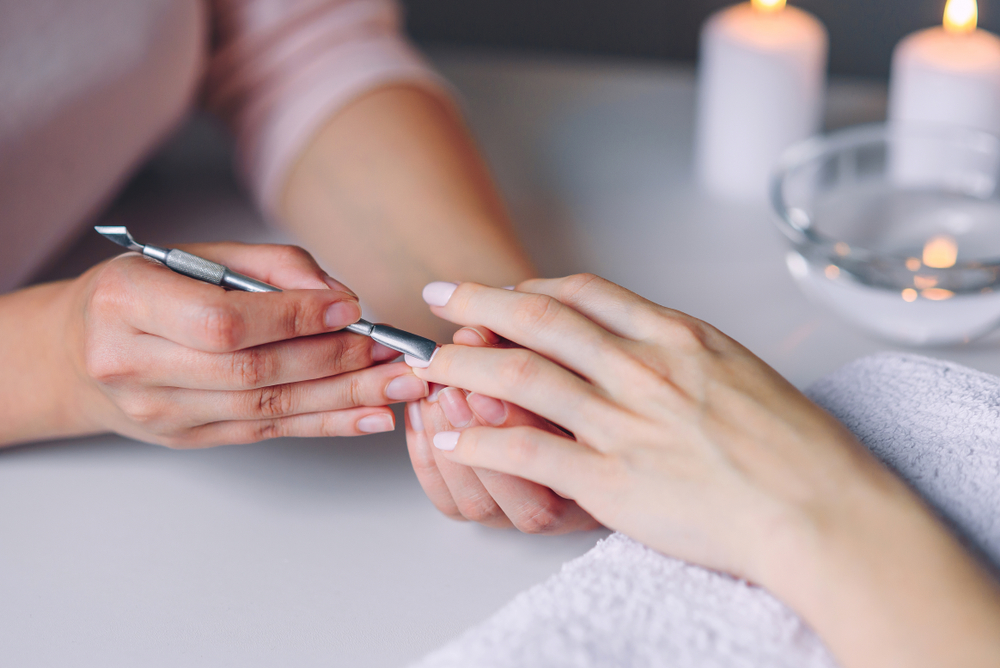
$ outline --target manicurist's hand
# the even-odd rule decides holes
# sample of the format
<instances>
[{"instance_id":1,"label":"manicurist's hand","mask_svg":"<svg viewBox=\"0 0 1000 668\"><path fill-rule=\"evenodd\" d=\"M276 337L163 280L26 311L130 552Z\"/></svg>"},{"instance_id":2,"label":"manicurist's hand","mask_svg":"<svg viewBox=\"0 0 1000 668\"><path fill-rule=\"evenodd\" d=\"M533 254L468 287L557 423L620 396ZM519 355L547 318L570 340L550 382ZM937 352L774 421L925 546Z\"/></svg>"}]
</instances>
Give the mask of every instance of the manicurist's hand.
<instances>
[{"instance_id":1,"label":"manicurist's hand","mask_svg":"<svg viewBox=\"0 0 1000 668\"><path fill-rule=\"evenodd\" d=\"M570 434L534 424L501 428L482 426L432 433L437 468L461 466L516 476L559 491L601 522L672 556L740 576L766 587L808 619L845 666L1000 666L1000 598L995 584L903 483L882 467L846 429L743 347L705 323L650 302L612 283L590 275L524 282L513 292L470 284L433 284L424 291L436 315L457 324L492 332L517 346L453 345L441 347L428 367L413 370L419 378L518 405Z\"/></svg>"},{"instance_id":2,"label":"manicurist's hand","mask_svg":"<svg viewBox=\"0 0 1000 668\"><path fill-rule=\"evenodd\" d=\"M562 433L551 423L515 405L481 394L469 393L458 388L433 385L427 399L408 403L406 425L407 444L414 470L427 496L441 512L456 520L468 520L499 528L515 527L523 532L554 534L594 528L600 525L573 501L563 497L544 486L518 477L482 468L467 466L451 460L431 444L436 434L463 430L484 425L496 427L531 427L557 434ZM494 333L484 328L461 328L453 337L457 344L478 347L503 345Z\"/></svg>"},{"instance_id":3,"label":"manicurist's hand","mask_svg":"<svg viewBox=\"0 0 1000 668\"><path fill-rule=\"evenodd\" d=\"M0 305L0 330L13 326L12 313L28 311L30 322L48 322L47 330L58 332L58 340L48 342L36 363L26 366L26 383L48 398L48 407L35 400L23 410L45 418L19 421L16 415L4 435L6 442L108 430L146 441L182 448L249 442L275 437L355 435L394 429L393 416L386 403L419 399L427 394L427 385L401 363L379 364L398 355L366 337L338 331L361 318L357 297L324 273L307 253L294 247L232 244L191 245L190 251L283 288L281 293L249 293L227 290L187 278L131 252L95 267L76 280L8 295ZM43 346L25 340L21 354L29 357Z\"/></svg>"}]
</instances>

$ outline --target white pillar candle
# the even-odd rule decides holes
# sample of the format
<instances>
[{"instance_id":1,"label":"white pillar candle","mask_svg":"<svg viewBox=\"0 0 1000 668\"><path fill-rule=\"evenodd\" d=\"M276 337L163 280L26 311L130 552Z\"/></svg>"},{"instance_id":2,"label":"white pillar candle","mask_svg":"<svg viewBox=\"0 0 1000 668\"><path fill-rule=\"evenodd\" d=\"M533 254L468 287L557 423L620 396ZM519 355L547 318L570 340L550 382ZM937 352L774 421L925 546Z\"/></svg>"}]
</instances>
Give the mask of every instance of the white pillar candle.
<instances>
[{"instance_id":1,"label":"white pillar candle","mask_svg":"<svg viewBox=\"0 0 1000 668\"><path fill-rule=\"evenodd\" d=\"M919 31L903 39L894 50L890 89L889 118L891 122L957 125L1000 134L1000 38L976 27L978 12L975 0L949 0L946 6L943 26Z\"/></svg>"},{"instance_id":2,"label":"white pillar candle","mask_svg":"<svg viewBox=\"0 0 1000 668\"><path fill-rule=\"evenodd\" d=\"M814 16L797 8L785 6L784 0L754 0L719 11L711 16L702 29L700 46L698 111L695 144L695 171L700 182L709 192L726 197L762 199L767 195L770 174L782 150L820 130L829 37L824 27Z\"/></svg>"}]
</instances>

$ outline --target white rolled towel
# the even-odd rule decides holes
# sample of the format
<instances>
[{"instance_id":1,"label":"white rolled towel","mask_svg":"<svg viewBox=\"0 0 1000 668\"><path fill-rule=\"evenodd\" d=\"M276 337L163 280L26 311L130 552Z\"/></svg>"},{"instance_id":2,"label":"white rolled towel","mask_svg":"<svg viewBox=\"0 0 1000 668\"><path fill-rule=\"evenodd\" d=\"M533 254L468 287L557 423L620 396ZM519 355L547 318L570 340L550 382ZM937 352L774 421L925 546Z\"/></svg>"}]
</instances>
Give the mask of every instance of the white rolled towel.
<instances>
[{"instance_id":1,"label":"white rolled towel","mask_svg":"<svg viewBox=\"0 0 1000 668\"><path fill-rule=\"evenodd\" d=\"M768 667L825 668L837 665L816 634L793 612L760 587L662 555L616 533L583 556L564 565L561 572L516 597L491 618L415 664L414 668L525 668L696 667L731 668ZM857 360L813 385L806 393L850 428L871 451L912 485L940 513L970 547L994 566L1000 566L1000 378L949 363L914 355L888 353Z\"/></svg>"}]
</instances>

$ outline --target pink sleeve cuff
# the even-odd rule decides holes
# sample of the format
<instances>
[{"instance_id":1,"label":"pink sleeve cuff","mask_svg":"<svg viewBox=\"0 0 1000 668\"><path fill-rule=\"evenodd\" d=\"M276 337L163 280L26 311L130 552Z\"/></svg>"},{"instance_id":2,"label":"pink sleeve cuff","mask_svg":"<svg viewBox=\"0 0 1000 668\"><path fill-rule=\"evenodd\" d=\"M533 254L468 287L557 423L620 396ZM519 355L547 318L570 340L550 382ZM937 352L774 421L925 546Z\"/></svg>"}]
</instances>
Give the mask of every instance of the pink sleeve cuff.
<instances>
[{"instance_id":1,"label":"pink sleeve cuff","mask_svg":"<svg viewBox=\"0 0 1000 668\"><path fill-rule=\"evenodd\" d=\"M239 166L266 214L275 216L289 170L310 139L334 113L364 93L388 84L407 83L442 92L449 88L407 43L399 31L399 11L392 0L214 0L219 18L219 45L213 56L206 82L206 101L229 125L237 137Z\"/></svg>"}]
</instances>

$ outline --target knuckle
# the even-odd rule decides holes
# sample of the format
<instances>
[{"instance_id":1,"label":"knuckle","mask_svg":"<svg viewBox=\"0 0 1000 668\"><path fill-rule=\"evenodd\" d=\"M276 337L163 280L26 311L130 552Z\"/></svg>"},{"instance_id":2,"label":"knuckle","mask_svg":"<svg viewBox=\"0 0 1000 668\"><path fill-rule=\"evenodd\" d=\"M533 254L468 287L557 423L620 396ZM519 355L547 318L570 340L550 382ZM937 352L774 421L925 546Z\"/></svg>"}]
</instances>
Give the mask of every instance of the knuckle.
<instances>
[{"instance_id":1,"label":"knuckle","mask_svg":"<svg viewBox=\"0 0 1000 668\"><path fill-rule=\"evenodd\" d=\"M357 374L348 375L348 386L347 395L348 407L365 406L364 397L365 393L361 375Z\"/></svg>"},{"instance_id":2,"label":"knuckle","mask_svg":"<svg viewBox=\"0 0 1000 668\"><path fill-rule=\"evenodd\" d=\"M517 429L511 436L508 446L508 457L512 466L516 470L521 470L534 462L538 455L538 444L523 430Z\"/></svg>"},{"instance_id":3,"label":"knuckle","mask_svg":"<svg viewBox=\"0 0 1000 668\"><path fill-rule=\"evenodd\" d=\"M287 385L264 386L250 395L254 398L254 404L252 408L253 415L266 418L290 415L294 409L294 392L292 386Z\"/></svg>"},{"instance_id":4,"label":"knuckle","mask_svg":"<svg viewBox=\"0 0 1000 668\"><path fill-rule=\"evenodd\" d=\"M209 350L218 351L230 351L239 348L244 335L245 329L243 319L235 309L226 305L213 305L205 307L196 319L201 339Z\"/></svg>"},{"instance_id":5,"label":"knuckle","mask_svg":"<svg viewBox=\"0 0 1000 668\"><path fill-rule=\"evenodd\" d=\"M277 262L292 265L299 265L306 264L310 266L316 264L312 255L302 247L295 245L281 245L276 247L277 258Z\"/></svg>"},{"instance_id":6,"label":"knuckle","mask_svg":"<svg viewBox=\"0 0 1000 668\"><path fill-rule=\"evenodd\" d=\"M504 513L492 498L476 496L472 497L460 499L456 501L457 509L463 517L471 521L486 524L493 523L506 517Z\"/></svg>"},{"instance_id":7,"label":"knuckle","mask_svg":"<svg viewBox=\"0 0 1000 668\"><path fill-rule=\"evenodd\" d=\"M280 323L282 332L285 338L294 338L303 335L309 331L310 319L308 311L304 304L297 300L285 300L280 313L275 316L276 320Z\"/></svg>"},{"instance_id":8,"label":"knuckle","mask_svg":"<svg viewBox=\"0 0 1000 668\"><path fill-rule=\"evenodd\" d=\"M515 524L521 532L531 534L545 534L557 531L560 527L563 514L562 504L553 500L549 500L534 507L526 514L518 518Z\"/></svg>"},{"instance_id":9,"label":"knuckle","mask_svg":"<svg viewBox=\"0 0 1000 668\"><path fill-rule=\"evenodd\" d=\"M128 290L128 282L122 269L130 259L128 256L120 256L108 262L99 272L94 281L93 288L89 296L88 305L89 309L99 312L119 312Z\"/></svg>"},{"instance_id":10,"label":"knuckle","mask_svg":"<svg viewBox=\"0 0 1000 668\"><path fill-rule=\"evenodd\" d=\"M579 299L584 291L596 281L602 280L596 274L590 273L581 273L563 278L557 289L557 294L559 301L566 303L573 303Z\"/></svg>"},{"instance_id":11,"label":"knuckle","mask_svg":"<svg viewBox=\"0 0 1000 668\"><path fill-rule=\"evenodd\" d=\"M686 353L695 353L707 350L709 334L707 327L704 323L693 318L688 317L668 316L664 330L670 346Z\"/></svg>"},{"instance_id":12,"label":"knuckle","mask_svg":"<svg viewBox=\"0 0 1000 668\"><path fill-rule=\"evenodd\" d=\"M110 348L96 343L89 343L84 347L83 358L84 368L87 376L102 385L111 385L131 375L131 368L125 363L126 357Z\"/></svg>"},{"instance_id":13,"label":"knuckle","mask_svg":"<svg viewBox=\"0 0 1000 668\"><path fill-rule=\"evenodd\" d=\"M509 357L501 365L498 373L501 384L508 387L518 387L532 382L538 375L540 371L540 361L536 354L528 350L523 349L510 352Z\"/></svg>"},{"instance_id":14,"label":"knuckle","mask_svg":"<svg viewBox=\"0 0 1000 668\"><path fill-rule=\"evenodd\" d=\"M258 441L268 440L284 436L284 423L278 418L266 419L258 421L254 427L253 440Z\"/></svg>"},{"instance_id":15,"label":"knuckle","mask_svg":"<svg viewBox=\"0 0 1000 668\"><path fill-rule=\"evenodd\" d=\"M232 354L232 375L239 387L247 389L252 389L267 385L270 379L276 376L277 368L276 358L265 350L260 348L251 348L240 350Z\"/></svg>"},{"instance_id":16,"label":"knuckle","mask_svg":"<svg viewBox=\"0 0 1000 668\"><path fill-rule=\"evenodd\" d=\"M166 412L161 404L143 395L135 393L128 393L119 399L118 404L119 408L129 420L152 431L159 431L158 426L164 419Z\"/></svg>"},{"instance_id":17,"label":"knuckle","mask_svg":"<svg viewBox=\"0 0 1000 668\"><path fill-rule=\"evenodd\" d=\"M517 330L529 333L534 333L545 330L557 316L561 306L558 301L546 295L536 294L523 297L513 314L513 324Z\"/></svg>"}]
</instances>

